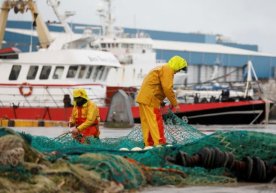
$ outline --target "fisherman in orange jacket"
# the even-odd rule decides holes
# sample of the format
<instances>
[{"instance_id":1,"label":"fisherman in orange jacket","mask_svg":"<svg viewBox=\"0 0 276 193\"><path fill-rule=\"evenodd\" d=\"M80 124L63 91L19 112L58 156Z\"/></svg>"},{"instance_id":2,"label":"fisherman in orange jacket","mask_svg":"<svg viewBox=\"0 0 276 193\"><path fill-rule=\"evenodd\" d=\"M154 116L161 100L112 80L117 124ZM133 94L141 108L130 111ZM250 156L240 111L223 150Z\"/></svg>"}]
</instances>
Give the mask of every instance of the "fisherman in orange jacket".
<instances>
[{"instance_id":1,"label":"fisherman in orange jacket","mask_svg":"<svg viewBox=\"0 0 276 193\"><path fill-rule=\"evenodd\" d=\"M90 100L89 99L85 90L80 88L81 89L74 89L73 91L74 105L72 111L72 112L69 123L70 126L75 126L75 127L71 129L72 135L73 138L77 139L80 143L84 143L87 136L88 137L92 137L99 138L100 133L99 128L100 117L99 114L99 110L95 103Z\"/></svg>"},{"instance_id":2,"label":"fisherman in orange jacket","mask_svg":"<svg viewBox=\"0 0 276 193\"><path fill-rule=\"evenodd\" d=\"M177 111L179 110L179 106L177 102L175 94L173 90L173 84L174 74L182 70L186 70L188 65L185 59L179 56L173 56L168 62L168 63L161 66L156 67L150 71L148 75L144 79L141 87L137 96L136 101L139 105L140 117L143 136L145 146L155 146L159 145L166 144L166 139L164 133L164 128L162 115L160 107L163 100L167 97L171 104L171 107Z\"/></svg>"}]
</instances>

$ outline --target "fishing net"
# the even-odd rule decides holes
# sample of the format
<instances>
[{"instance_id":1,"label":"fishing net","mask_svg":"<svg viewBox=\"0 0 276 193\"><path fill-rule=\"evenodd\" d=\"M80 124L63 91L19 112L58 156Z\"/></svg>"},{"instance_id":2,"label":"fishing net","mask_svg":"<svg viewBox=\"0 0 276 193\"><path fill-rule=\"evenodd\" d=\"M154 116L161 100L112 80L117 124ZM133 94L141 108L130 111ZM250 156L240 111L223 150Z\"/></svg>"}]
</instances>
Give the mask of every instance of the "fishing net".
<instances>
[{"instance_id":1,"label":"fishing net","mask_svg":"<svg viewBox=\"0 0 276 193\"><path fill-rule=\"evenodd\" d=\"M178 186L195 185L231 184L241 181L266 182L275 180L276 172L276 134L240 130L226 131L218 131L208 135L203 133L176 116L170 111L165 117L165 133L168 145L165 145L145 150L140 126L135 126L128 135L122 137L97 139L93 138L87 138L85 143L81 144L71 137L70 132L55 138L50 138L43 136L34 136L25 133L15 132L8 128L0 128L0 191L5 192L15 192L19 187L22 192L117 192L139 190L148 185L158 186L165 185L173 185Z\"/></svg>"}]
</instances>

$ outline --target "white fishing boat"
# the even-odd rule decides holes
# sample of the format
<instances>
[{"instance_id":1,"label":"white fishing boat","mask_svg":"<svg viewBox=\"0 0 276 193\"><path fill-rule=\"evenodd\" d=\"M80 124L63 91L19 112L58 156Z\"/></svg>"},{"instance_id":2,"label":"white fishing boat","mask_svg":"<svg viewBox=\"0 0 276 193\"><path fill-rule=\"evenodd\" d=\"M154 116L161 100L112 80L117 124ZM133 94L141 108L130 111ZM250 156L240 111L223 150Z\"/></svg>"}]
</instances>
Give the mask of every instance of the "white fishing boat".
<instances>
[{"instance_id":1,"label":"white fishing boat","mask_svg":"<svg viewBox=\"0 0 276 193\"><path fill-rule=\"evenodd\" d=\"M0 104L3 106L38 107L64 107L63 100L65 96L71 95L73 89L77 87L85 88L88 92L89 97L100 105L104 105L104 99L106 95L106 83L111 69L120 67L121 65L113 54L99 50L85 49L78 49L83 41L87 40L85 36L81 37L73 35L68 27L66 34L55 38L52 37L44 23L34 1L30 0L28 1L17 1L4 1L2 5L1 18L1 23L5 24L8 12L13 9L19 9L18 4L23 13L27 9L31 10L33 14L37 14L33 21L36 23L38 34L42 48L38 51L23 53L18 52L13 48L1 50L0 63L0 70L2 73L0 79ZM1 34L3 34L4 29L1 29ZM70 47L73 43L74 47Z\"/></svg>"}]
</instances>

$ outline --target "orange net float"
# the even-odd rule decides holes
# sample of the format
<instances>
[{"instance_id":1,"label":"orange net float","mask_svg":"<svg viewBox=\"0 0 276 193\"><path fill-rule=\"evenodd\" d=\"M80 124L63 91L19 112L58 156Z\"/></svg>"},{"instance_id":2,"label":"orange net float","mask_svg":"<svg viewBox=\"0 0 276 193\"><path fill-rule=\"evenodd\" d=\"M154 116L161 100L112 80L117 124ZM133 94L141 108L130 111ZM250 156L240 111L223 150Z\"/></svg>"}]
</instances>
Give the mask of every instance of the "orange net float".
<instances>
[{"instance_id":1,"label":"orange net float","mask_svg":"<svg viewBox=\"0 0 276 193\"><path fill-rule=\"evenodd\" d=\"M29 83L25 82L21 84L19 88L19 91L22 96L27 97L31 95L33 90L33 88ZM28 89L23 89L26 88Z\"/></svg>"}]
</instances>

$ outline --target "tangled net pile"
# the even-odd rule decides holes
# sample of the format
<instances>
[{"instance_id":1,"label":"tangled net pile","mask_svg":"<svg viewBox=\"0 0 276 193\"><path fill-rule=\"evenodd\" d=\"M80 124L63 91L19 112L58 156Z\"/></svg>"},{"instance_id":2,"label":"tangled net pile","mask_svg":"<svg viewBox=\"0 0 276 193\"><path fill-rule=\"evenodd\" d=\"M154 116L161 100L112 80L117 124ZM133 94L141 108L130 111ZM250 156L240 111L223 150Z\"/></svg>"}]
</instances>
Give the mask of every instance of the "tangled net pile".
<instances>
[{"instance_id":1,"label":"tangled net pile","mask_svg":"<svg viewBox=\"0 0 276 193\"><path fill-rule=\"evenodd\" d=\"M153 186L170 185L180 186L193 185L231 184L240 181L267 182L275 182L276 172L276 135L267 133L248 131L230 131L226 132L218 131L210 135L206 135L188 124L170 112L166 116L165 134L170 145L166 145L146 150L130 151L136 147L144 148L141 129L138 125L127 136L116 138L105 138L101 139L87 138L86 144L80 144L68 134L54 139L41 136L34 136L24 133L16 132L8 128L0 128L0 192L15 192L19 189L24 192L126 192L140 189L149 185ZM122 147L129 150L121 151Z\"/></svg>"}]
</instances>

